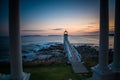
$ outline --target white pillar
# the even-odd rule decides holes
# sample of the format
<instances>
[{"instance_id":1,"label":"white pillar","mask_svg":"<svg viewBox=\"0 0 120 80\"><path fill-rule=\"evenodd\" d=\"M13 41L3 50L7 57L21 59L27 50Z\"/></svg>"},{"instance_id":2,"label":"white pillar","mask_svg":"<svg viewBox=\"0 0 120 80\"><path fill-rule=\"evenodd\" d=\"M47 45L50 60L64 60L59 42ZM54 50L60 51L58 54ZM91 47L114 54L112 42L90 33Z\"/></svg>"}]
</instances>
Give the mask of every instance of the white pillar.
<instances>
[{"instance_id":1,"label":"white pillar","mask_svg":"<svg viewBox=\"0 0 120 80\"><path fill-rule=\"evenodd\" d=\"M118 73L116 72L120 73L120 0L114 0L116 1L115 4L115 28L114 41L114 48L113 61L113 68L112 68L114 72Z\"/></svg>"},{"instance_id":2,"label":"white pillar","mask_svg":"<svg viewBox=\"0 0 120 80\"><path fill-rule=\"evenodd\" d=\"M112 76L111 77L112 73L109 69L108 66L108 39L109 35L108 37L109 27L109 16L108 11L109 13L108 8L108 0L100 0L100 38L99 45L100 43L99 50L99 55L98 59L99 57L98 65L94 67L92 67L93 73L92 80L114 80Z\"/></svg>"},{"instance_id":3,"label":"white pillar","mask_svg":"<svg viewBox=\"0 0 120 80\"><path fill-rule=\"evenodd\" d=\"M100 38L99 45L100 43L99 52L99 64L98 62L100 70L104 72L104 71L108 70L108 37L109 25L109 21L108 6L108 0L100 0Z\"/></svg>"},{"instance_id":4,"label":"white pillar","mask_svg":"<svg viewBox=\"0 0 120 80\"><path fill-rule=\"evenodd\" d=\"M22 59L21 49L21 45L20 30L20 18L19 13L20 15L19 8L19 0L9 0L9 29L10 43L10 50L11 64L11 80L22 80L23 76Z\"/></svg>"}]
</instances>

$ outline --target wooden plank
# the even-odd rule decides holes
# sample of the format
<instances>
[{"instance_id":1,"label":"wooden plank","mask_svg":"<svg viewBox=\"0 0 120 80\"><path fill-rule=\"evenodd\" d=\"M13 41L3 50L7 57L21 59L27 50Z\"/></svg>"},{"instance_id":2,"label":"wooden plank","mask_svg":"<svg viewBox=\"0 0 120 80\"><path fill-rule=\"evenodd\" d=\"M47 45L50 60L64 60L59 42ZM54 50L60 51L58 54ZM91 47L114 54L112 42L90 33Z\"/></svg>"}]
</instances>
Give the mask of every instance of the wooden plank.
<instances>
[{"instance_id":1,"label":"wooden plank","mask_svg":"<svg viewBox=\"0 0 120 80\"><path fill-rule=\"evenodd\" d=\"M73 71L76 73L88 73L88 71L82 63L78 62L74 62L70 63L72 64Z\"/></svg>"}]
</instances>

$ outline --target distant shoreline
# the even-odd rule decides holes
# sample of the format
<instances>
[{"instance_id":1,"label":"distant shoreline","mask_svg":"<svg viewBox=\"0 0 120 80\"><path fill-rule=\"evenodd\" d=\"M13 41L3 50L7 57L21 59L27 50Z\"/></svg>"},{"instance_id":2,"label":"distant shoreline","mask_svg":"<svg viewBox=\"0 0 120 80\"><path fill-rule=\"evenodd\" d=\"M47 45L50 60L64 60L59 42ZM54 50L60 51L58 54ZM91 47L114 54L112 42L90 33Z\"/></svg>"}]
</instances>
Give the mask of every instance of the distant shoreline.
<instances>
[{"instance_id":1,"label":"distant shoreline","mask_svg":"<svg viewBox=\"0 0 120 80\"><path fill-rule=\"evenodd\" d=\"M36 36L64 36L62 35L20 35L23 37ZM71 36L100 36L98 35L68 35ZM5 36L0 36L1 37L10 37L7 35L3 35Z\"/></svg>"},{"instance_id":2,"label":"distant shoreline","mask_svg":"<svg viewBox=\"0 0 120 80\"><path fill-rule=\"evenodd\" d=\"M21 35L21 37L25 37L38 36L38 37L41 36L64 36L62 35ZM100 36L98 35L68 35L71 36ZM1 37L10 37L7 35L3 35L5 36L0 36ZM109 34L109 36L114 36L114 34Z\"/></svg>"}]
</instances>

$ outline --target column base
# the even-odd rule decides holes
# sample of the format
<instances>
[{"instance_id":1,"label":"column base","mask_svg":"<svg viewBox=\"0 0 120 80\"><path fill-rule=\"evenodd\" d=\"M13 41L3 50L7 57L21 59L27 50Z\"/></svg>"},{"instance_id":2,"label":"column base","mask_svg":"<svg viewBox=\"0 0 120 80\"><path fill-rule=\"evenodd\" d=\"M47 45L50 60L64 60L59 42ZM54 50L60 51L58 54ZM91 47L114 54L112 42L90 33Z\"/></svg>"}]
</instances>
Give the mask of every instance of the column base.
<instances>
[{"instance_id":1,"label":"column base","mask_svg":"<svg viewBox=\"0 0 120 80\"><path fill-rule=\"evenodd\" d=\"M0 80L11 80L11 78L9 74L8 75L4 74L0 74ZM23 79L21 80L29 80L30 76L30 73L23 73Z\"/></svg>"},{"instance_id":2,"label":"column base","mask_svg":"<svg viewBox=\"0 0 120 80\"><path fill-rule=\"evenodd\" d=\"M110 65L109 63L109 68L115 73L120 74L120 67L116 67L118 68L114 67L113 63L111 63ZM119 66L119 63L118 64Z\"/></svg>"},{"instance_id":3,"label":"column base","mask_svg":"<svg viewBox=\"0 0 120 80\"><path fill-rule=\"evenodd\" d=\"M115 69L113 66L113 63L109 64L109 66L110 70L111 69L114 74L114 76L115 80L120 80L120 68Z\"/></svg>"},{"instance_id":4,"label":"column base","mask_svg":"<svg viewBox=\"0 0 120 80\"><path fill-rule=\"evenodd\" d=\"M114 78L114 74L111 70L103 71L100 70L98 65L94 67L92 67L93 74L92 78L89 79L91 80L116 80Z\"/></svg>"},{"instance_id":5,"label":"column base","mask_svg":"<svg viewBox=\"0 0 120 80\"><path fill-rule=\"evenodd\" d=\"M0 80L10 80L10 75L2 74L0 72Z\"/></svg>"}]
</instances>

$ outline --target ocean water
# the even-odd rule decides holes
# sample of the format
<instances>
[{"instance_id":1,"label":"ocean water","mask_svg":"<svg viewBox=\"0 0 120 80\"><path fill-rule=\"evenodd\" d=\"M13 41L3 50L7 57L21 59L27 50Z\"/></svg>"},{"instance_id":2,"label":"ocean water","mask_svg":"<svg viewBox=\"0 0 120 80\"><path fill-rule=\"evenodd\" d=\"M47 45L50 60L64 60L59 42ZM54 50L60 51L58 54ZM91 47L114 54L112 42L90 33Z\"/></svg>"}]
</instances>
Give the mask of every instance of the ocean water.
<instances>
[{"instance_id":1,"label":"ocean water","mask_svg":"<svg viewBox=\"0 0 120 80\"><path fill-rule=\"evenodd\" d=\"M50 42L59 42L63 43L63 36L28 36L26 37L22 37L22 45L33 44L41 43ZM88 36L69 36L68 38L70 42L70 43L83 44L90 44L94 45L99 46L99 36L95 35L88 35L90 36L86 35ZM109 48L113 48L114 44L114 37L113 36L109 36Z\"/></svg>"},{"instance_id":2,"label":"ocean water","mask_svg":"<svg viewBox=\"0 0 120 80\"><path fill-rule=\"evenodd\" d=\"M63 36L23 36L25 37L21 37L21 41L22 45L37 44L49 42L58 42L63 43ZM68 38L70 42L70 43L81 44L91 44L97 46L99 46L99 36L69 36ZM9 55L9 37L0 37L0 59L4 56L5 57ZM114 37L112 36L110 36L109 39L109 48L113 48Z\"/></svg>"}]
</instances>

